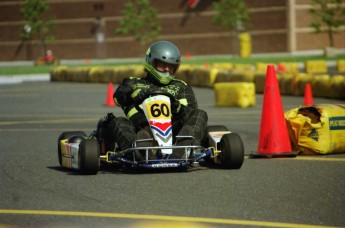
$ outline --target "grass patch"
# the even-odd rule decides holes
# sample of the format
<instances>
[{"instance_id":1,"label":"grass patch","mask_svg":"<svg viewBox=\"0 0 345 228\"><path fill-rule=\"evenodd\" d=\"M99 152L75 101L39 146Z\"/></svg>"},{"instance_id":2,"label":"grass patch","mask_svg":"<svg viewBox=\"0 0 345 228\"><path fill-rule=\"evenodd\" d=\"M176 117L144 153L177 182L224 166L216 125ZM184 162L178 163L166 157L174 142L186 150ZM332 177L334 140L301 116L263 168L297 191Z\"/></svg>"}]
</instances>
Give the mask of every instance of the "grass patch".
<instances>
[{"instance_id":1,"label":"grass patch","mask_svg":"<svg viewBox=\"0 0 345 228\"><path fill-rule=\"evenodd\" d=\"M254 64L258 62L268 63L289 62L304 62L308 60L325 60L329 61L341 59L345 59L345 53L334 58L326 58L322 56L276 56L274 55L270 56L246 58L241 58L221 56L217 57L213 56L192 57L191 59L182 59L182 64L202 65L206 62L210 64L215 63L221 63L228 62L236 64ZM0 75L15 75L36 74L40 74L49 73L55 66L41 65L38 66L6 66L0 67ZM137 61L116 61L112 62L108 60L103 62L99 61L87 65L85 64L66 64L64 65L74 67L83 66L107 66L128 65L132 65L143 64L143 60L138 59Z\"/></svg>"},{"instance_id":2,"label":"grass patch","mask_svg":"<svg viewBox=\"0 0 345 228\"><path fill-rule=\"evenodd\" d=\"M53 67L54 66L41 65L43 66L14 66L10 67L8 66L4 67L0 67L0 75L16 75L35 74L40 74L49 73Z\"/></svg>"},{"instance_id":3,"label":"grass patch","mask_svg":"<svg viewBox=\"0 0 345 228\"><path fill-rule=\"evenodd\" d=\"M322 56L265 56L261 57L243 58L216 57L210 58L204 57L187 60L186 60L182 63L199 64L204 64L205 62L209 63L213 63L228 62L236 64L254 64L258 62L269 63L290 62L304 62L310 60L318 60L335 61L339 59L343 59L345 58L345 54L343 55L338 55L337 57L331 58L326 58Z\"/></svg>"}]
</instances>

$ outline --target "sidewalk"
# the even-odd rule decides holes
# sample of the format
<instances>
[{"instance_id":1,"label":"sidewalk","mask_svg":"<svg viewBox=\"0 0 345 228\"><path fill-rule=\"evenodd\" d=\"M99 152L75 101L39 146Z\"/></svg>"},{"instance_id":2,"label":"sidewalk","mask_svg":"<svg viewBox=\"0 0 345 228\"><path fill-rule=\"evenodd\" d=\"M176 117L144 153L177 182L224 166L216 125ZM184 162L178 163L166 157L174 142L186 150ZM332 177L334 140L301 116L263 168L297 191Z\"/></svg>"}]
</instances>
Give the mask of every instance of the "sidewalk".
<instances>
[{"instance_id":1,"label":"sidewalk","mask_svg":"<svg viewBox=\"0 0 345 228\"><path fill-rule=\"evenodd\" d=\"M32 75L4 75L0 77L0 85L7 84L17 84L29 81L50 81L50 75L48 74L36 74Z\"/></svg>"}]
</instances>

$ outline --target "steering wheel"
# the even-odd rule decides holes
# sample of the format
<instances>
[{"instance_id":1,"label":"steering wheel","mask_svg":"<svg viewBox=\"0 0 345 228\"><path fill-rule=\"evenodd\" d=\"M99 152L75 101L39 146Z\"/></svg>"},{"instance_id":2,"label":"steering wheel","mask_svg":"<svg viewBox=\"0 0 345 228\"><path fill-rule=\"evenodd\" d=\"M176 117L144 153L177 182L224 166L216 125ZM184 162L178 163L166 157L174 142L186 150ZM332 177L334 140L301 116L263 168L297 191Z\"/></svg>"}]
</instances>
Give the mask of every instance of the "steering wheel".
<instances>
[{"instance_id":1,"label":"steering wheel","mask_svg":"<svg viewBox=\"0 0 345 228\"><path fill-rule=\"evenodd\" d=\"M170 101L172 102L176 100L176 98L171 94L166 91L162 90L154 90L146 92L145 96L141 103L136 105L136 109L140 112L143 112L141 105L141 104L146 98L158 95L163 95L169 97Z\"/></svg>"},{"instance_id":2,"label":"steering wheel","mask_svg":"<svg viewBox=\"0 0 345 228\"><path fill-rule=\"evenodd\" d=\"M145 99L149 97L155 96L158 95L163 95L169 97L171 101L177 100L176 99L172 94L167 92L168 91L160 90L151 90L153 91L148 91L145 95Z\"/></svg>"}]
</instances>

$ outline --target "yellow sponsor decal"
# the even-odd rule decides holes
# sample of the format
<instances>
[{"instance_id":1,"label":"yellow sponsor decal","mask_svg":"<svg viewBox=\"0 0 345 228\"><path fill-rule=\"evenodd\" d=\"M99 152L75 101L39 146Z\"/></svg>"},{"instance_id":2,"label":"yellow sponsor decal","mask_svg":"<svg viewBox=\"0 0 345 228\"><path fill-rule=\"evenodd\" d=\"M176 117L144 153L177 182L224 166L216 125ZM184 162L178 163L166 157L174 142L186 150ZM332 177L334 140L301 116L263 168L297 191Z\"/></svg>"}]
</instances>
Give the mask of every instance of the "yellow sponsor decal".
<instances>
[{"instance_id":1,"label":"yellow sponsor decal","mask_svg":"<svg viewBox=\"0 0 345 228\"><path fill-rule=\"evenodd\" d=\"M170 120L171 118L170 104L168 101L160 100L149 100L145 105L146 112L149 120L156 119L166 120Z\"/></svg>"}]
</instances>

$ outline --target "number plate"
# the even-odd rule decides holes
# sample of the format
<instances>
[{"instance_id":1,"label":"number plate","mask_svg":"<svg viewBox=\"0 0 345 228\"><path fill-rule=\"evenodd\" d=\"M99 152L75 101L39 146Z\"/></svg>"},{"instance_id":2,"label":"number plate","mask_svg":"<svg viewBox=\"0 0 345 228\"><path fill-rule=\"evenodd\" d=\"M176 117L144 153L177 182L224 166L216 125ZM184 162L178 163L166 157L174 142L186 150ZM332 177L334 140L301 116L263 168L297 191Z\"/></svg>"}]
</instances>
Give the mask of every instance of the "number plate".
<instances>
[{"instance_id":1,"label":"number plate","mask_svg":"<svg viewBox=\"0 0 345 228\"><path fill-rule=\"evenodd\" d=\"M152 97L148 98L143 102L144 112L149 123L153 134L155 139L160 146L172 146L172 127L171 118L170 99L169 97L162 95ZM164 149L161 153L172 154L172 149Z\"/></svg>"}]
</instances>

